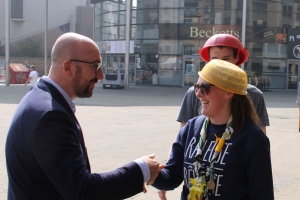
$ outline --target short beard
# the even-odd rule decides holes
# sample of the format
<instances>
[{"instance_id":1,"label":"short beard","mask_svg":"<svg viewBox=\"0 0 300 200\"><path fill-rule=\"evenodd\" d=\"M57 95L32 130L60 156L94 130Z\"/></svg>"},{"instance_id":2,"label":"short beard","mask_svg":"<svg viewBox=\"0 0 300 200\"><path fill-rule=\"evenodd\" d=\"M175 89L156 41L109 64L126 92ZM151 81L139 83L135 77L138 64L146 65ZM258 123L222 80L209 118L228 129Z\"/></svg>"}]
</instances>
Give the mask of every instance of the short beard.
<instances>
[{"instance_id":1,"label":"short beard","mask_svg":"<svg viewBox=\"0 0 300 200\"><path fill-rule=\"evenodd\" d=\"M89 98L91 97L93 93L93 89L90 88L90 83L92 82L97 83L98 81L98 79L96 78L91 79L87 87L83 89L83 86L79 86L78 83L80 82L81 76L81 71L82 71L80 67L76 65L76 70L74 80L73 78L72 85L73 89L76 96L76 97L81 98Z\"/></svg>"}]
</instances>

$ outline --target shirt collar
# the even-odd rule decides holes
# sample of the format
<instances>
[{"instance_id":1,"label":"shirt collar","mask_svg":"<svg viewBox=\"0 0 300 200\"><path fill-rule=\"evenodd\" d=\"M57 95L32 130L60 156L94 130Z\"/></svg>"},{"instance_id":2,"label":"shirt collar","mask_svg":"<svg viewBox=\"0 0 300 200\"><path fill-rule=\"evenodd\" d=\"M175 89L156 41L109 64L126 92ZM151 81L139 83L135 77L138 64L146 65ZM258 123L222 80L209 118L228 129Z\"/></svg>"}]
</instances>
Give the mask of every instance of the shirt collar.
<instances>
[{"instance_id":1,"label":"shirt collar","mask_svg":"<svg viewBox=\"0 0 300 200\"><path fill-rule=\"evenodd\" d=\"M76 109L75 104L66 92L54 81L48 77L46 76L41 77L47 82L53 85L62 95L65 99L69 105L73 112L74 114L76 111Z\"/></svg>"}]
</instances>

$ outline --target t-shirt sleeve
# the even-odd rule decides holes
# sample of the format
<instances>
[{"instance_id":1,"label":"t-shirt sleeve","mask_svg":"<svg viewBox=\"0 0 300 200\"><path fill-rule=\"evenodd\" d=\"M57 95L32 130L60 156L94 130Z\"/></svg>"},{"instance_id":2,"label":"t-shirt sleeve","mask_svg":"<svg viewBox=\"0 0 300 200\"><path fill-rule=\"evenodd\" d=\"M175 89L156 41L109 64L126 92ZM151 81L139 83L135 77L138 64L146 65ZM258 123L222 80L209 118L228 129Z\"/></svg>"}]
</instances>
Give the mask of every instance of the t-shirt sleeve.
<instances>
[{"instance_id":1,"label":"t-shirt sleeve","mask_svg":"<svg viewBox=\"0 0 300 200\"><path fill-rule=\"evenodd\" d=\"M269 120L267 111L264 99L262 94L260 93L256 93L253 97L252 95L252 100L257 113L259 117L261 122L261 126L269 126Z\"/></svg>"},{"instance_id":2,"label":"t-shirt sleeve","mask_svg":"<svg viewBox=\"0 0 300 200\"><path fill-rule=\"evenodd\" d=\"M33 70L31 73L30 71L29 77L34 77L34 75Z\"/></svg>"},{"instance_id":3,"label":"t-shirt sleeve","mask_svg":"<svg viewBox=\"0 0 300 200\"><path fill-rule=\"evenodd\" d=\"M247 90L249 98L252 100L254 107L259 117L261 122L261 126L269 126L269 120L267 111L266 106L263 95L261 91L254 87L252 88L248 88Z\"/></svg>"},{"instance_id":4,"label":"t-shirt sleeve","mask_svg":"<svg viewBox=\"0 0 300 200\"><path fill-rule=\"evenodd\" d=\"M264 95L260 95L260 99L259 97L256 110L261 122L261 125L264 126L269 126L270 124L269 125L269 120L267 111L265 103L263 96Z\"/></svg>"},{"instance_id":5,"label":"t-shirt sleeve","mask_svg":"<svg viewBox=\"0 0 300 200\"><path fill-rule=\"evenodd\" d=\"M194 89L191 87L186 93L182 102L179 114L177 118L177 121L180 122L186 122L190 119L195 118L193 117L199 116L200 102L198 98L196 96L194 92Z\"/></svg>"}]
</instances>

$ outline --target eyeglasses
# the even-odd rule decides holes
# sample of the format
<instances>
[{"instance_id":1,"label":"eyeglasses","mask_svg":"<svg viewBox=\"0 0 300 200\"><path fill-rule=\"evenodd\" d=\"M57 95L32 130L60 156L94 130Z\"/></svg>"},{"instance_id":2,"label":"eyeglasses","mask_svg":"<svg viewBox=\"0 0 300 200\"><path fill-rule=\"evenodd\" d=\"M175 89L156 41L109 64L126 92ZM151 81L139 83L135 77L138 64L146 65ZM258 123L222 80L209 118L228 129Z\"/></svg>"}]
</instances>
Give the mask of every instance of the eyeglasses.
<instances>
[{"instance_id":1,"label":"eyeglasses","mask_svg":"<svg viewBox=\"0 0 300 200\"><path fill-rule=\"evenodd\" d=\"M201 83L200 85L198 84L194 84L194 90L196 95L199 90L200 90L202 95L204 96L208 94L209 92L209 90L210 86L214 86L213 84L207 83L203 82L205 83Z\"/></svg>"},{"instance_id":2,"label":"eyeglasses","mask_svg":"<svg viewBox=\"0 0 300 200\"><path fill-rule=\"evenodd\" d=\"M93 68L95 68L95 73L96 75L98 71L102 66L103 65L99 62L90 62L79 60L74 59L70 59L70 61L76 62L80 62L85 63L92 65Z\"/></svg>"}]
</instances>

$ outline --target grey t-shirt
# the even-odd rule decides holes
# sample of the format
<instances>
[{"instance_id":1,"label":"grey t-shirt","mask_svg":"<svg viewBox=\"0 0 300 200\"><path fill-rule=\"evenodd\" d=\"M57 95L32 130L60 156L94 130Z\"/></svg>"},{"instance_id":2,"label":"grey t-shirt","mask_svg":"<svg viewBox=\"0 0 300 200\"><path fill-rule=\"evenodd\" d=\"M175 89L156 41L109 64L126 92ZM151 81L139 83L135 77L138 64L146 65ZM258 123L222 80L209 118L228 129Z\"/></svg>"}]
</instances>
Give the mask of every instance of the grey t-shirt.
<instances>
[{"instance_id":1,"label":"grey t-shirt","mask_svg":"<svg viewBox=\"0 0 300 200\"><path fill-rule=\"evenodd\" d=\"M188 120L200 115L201 115L201 104L194 92L194 88L192 85L186 93L182 102L179 114L177 118L177 121L182 122L187 122ZM256 87L252 85L248 84L247 89L248 97L252 100L257 113L260 119L262 126L269 126L269 120L267 111L265 103L262 92Z\"/></svg>"}]
</instances>

